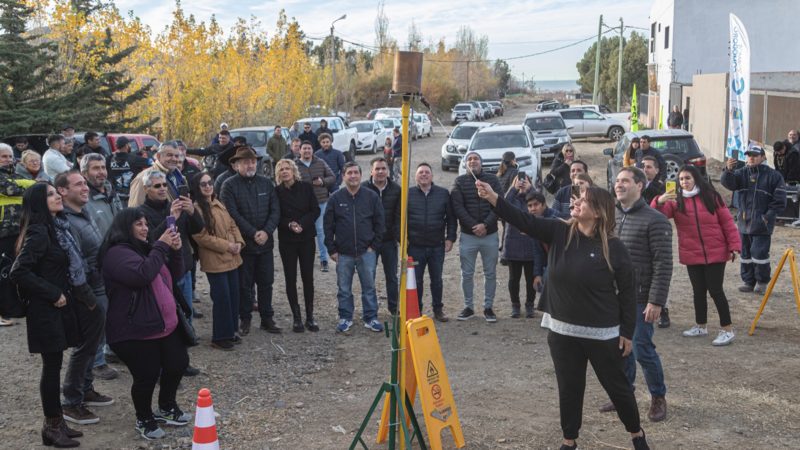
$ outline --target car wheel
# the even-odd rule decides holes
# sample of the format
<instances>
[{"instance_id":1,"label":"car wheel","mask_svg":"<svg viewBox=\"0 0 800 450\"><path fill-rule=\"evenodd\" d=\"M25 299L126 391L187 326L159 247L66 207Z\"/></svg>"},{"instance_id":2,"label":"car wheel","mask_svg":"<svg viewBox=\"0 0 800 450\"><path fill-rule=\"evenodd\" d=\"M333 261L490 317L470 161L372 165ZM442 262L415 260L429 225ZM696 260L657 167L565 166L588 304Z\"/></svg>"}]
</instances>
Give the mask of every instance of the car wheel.
<instances>
[{"instance_id":1,"label":"car wheel","mask_svg":"<svg viewBox=\"0 0 800 450\"><path fill-rule=\"evenodd\" d=\"M666 163L666 180L676 181L678 177L678 173L683 163L681 160L673 155L663 155Z\"/></svg>"},{"instance_id":2,"label":"car wheel","mask_svg":"<svg viewBox=\"0 0 800 450\"><path fill-rule=\"evenodd\" d=\"M613 141L618 141L624 134L625 133L623 128L622 127L614 126L615 127L611 127L608 133L608 138L612 140Z\"/></svg>"},{"instance_id":3,"label":"car wheel","mask_svg":"<svg viewBox=\"0 0 800 450\"><path fill-rule=\"evenodd\" d=\"M377 153L377 143L374 141L373 140L372 153L373 155Z\"/></svg>"},{"instance_id":4,"label":"car wheel","mask_svg":"<svg viewBox=\"0 0 800 450\"><path fill-rule=\"evenodd\" d=\"M351 141L350 144L348 153L349 153L351 162L352 161L355 161L356 150L356 146L354 141Z\"/></svg>"}]
</instances>

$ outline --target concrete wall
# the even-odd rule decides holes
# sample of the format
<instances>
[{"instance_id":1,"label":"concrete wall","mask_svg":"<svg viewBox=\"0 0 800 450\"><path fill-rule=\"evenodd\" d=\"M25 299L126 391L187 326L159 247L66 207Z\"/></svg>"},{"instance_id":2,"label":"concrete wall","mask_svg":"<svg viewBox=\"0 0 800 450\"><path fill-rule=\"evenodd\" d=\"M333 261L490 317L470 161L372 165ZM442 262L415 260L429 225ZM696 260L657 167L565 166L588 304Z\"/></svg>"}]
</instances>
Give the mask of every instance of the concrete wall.
<instances>
[{"instance_id":1,"label":"concrete wall","mask_svg":"<svg viewBox=\"0 0 800 450\"><path fill-rule=\"evenodd\" d=\"M707 158L712 158L723 161L726 138L727 92L727 73L714 74L696 75L692 79L690 118L689 130L694 136L700 148L705 154Z\"/></svg>"}]
</instances>

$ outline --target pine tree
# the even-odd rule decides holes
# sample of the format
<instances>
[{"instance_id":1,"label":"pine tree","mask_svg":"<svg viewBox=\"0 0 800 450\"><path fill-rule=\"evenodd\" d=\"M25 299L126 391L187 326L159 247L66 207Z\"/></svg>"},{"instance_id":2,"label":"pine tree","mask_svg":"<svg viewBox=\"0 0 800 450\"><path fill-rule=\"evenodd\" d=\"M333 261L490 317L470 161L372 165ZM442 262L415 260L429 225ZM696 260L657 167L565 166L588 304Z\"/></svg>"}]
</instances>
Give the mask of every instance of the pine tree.
<instances>
[{"instance_id":1,"label":"pine tree","mask_svg":"<svg viewBox=\"0 0 800 450\"><path fill-rule=\"evenodd\" d=\"M33 9L20 0L0 0L0 136L38 132L45 133L59 129L69 116L69 106L75 97L65 89L65 83L53 82L53 75L57 69L54 44L42 38L34 32L26 32L26 25L33 14Z\"/></svg>"}]
</instances>

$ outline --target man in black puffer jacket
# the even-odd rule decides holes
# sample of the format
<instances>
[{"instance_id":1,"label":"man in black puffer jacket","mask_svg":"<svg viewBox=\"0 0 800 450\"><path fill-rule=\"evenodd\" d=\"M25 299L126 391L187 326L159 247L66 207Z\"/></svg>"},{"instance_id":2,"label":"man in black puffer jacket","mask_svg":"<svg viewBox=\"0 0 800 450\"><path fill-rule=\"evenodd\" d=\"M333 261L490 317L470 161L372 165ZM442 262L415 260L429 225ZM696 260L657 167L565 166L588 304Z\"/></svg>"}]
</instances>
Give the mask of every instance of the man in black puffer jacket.
<instances>
[{"instance_id":1,"label":"man in black puffer jacket","mask_svg":"<svg viewBox=\"0 0 800 450\"><path fill-rule=\"evenodd\" d=\"M496 286L496 267L499 250L499 244L497 218L490 203L478 196L475 179L488 183L497 192L501 192L502 188L497 176L482 171L482 157L476 152L469 152L464 157L468 173L461 175L455 179L451 193L452 206L461 226L460 255L462 287L465 307L459 315L458 320L468 320L474 316L474 304L473 297L474 285L473 280L476 258L480 252L482 260L485 280L484 315L487 322L491 323L496 322L496 316L492 309Z\"/></svg>"},{"instance_id":2,"label":"man in black puffer jacket","mask_svg":"<svg viewBox=\"0 0 800 450\"><path fill-rule=\"evenodd\" d=\"M428 267L433 310L435 319L441 323L449 320L443 312L443 266L446 252L450 252L456 239L457 227L457 220L453 211L448 190L433 184L433 175L431 166L425 162L418 164L415 178L417 185L409 189L407 214L408 242L408 254L417 264L415 271L420 312L423 308L424 280L425 267Z\"/></svg>"},{"instance_id":3,"label":"man in black puffer jacket","mask_svg":"<svg viewBox=\"0 0 800 450\"><path fill-rule=\"evenodd\" d=\"M616 208L616 233L629 252L635 273L635 288L637 304L636 325L633 338L633 352L625 360L625 370L629 383L634 386L636 370L636 361L640 364L652 398L648 416L651 421L656 422L664 420L667 414L666 389L661 361L653 342L654 328L653 324L659 318L662 308L666 305L673 268L672 247L672 227L664 215L648 206L641 197L646 181L645 173L634 167L626 167L621 169L616 178L615 192L618 202ZM613 404L604 406L600 411L609 411L614 410Z\"/></svg>"},{"instance_id":4,"label":"man in black puffer jacket","mask_svg":"<svg viewBox=\"0 0 800 450\"><path fill-rule=\"evenodd\" d=\"M400 218L400 205L401 189L399 185L388 178L389 174L388 163L384 157L376 157L370 161L371 173L370 179L362 183L362 187L372 190L379 195L384 211L385 231L381 245L377 252L383 266L386 282L388 310L396 316L399 297L399 284L397 271Z\"/></svg>"},{"instance_id":5,"label":"man in black puffer jacket","mask_svg":"<svg viewBox=\"0 0 800 450\"><path fill-rule=\"evenodd\" d=\"M245 239L245 246L241 253L244 262L239 269L240 289L239 311L240 315L240 330L242 335L248 334L250 330L253 300L253 287L257 285L258 308L261 319L260 328L270 333L280 333L281 329L273 322L274 312L272 306L272 290L274 279L273 234L278 226L280 219L279 199L272 182L263 175L257 174L258 158L252 148L244 146L239 148L230 161L237 173L226 180L222 186L220 198Z\"/></svg>"}]
</instances>

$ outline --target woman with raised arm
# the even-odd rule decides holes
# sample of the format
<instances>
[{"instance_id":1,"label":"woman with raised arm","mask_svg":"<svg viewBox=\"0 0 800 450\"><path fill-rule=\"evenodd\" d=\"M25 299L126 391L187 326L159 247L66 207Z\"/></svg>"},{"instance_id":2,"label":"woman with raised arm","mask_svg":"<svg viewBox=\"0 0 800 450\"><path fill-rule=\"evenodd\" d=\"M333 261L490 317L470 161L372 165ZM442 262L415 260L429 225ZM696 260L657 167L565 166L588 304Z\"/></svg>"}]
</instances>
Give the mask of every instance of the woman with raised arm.
<instances>
[{"instance_id":1,"label":"woman with raised arm","mask_svg":"<svg viewBox=\"0 0 800 450\"><path fill-rule=\"evenodd\" d=\"M614 200L609 191L596 187L589 187L575 201L568 221L538 218L510 205L487 184L478 180L476 184L479 196L492 204L496 214L524 233L549 245L546 281L539 309L543 311L542 327L549 329L548 342L557 377L563 442L560 450L572 450L577 448L576 440L581 426L587 363L591 364L598 379L610 397L637 450L649 449L641 425L636 399L624 372L623 358L631 353L636 310L634 287L634 272L629 255L624 245L614 234L615 223Z\"/></svg>"}]
</instances>

